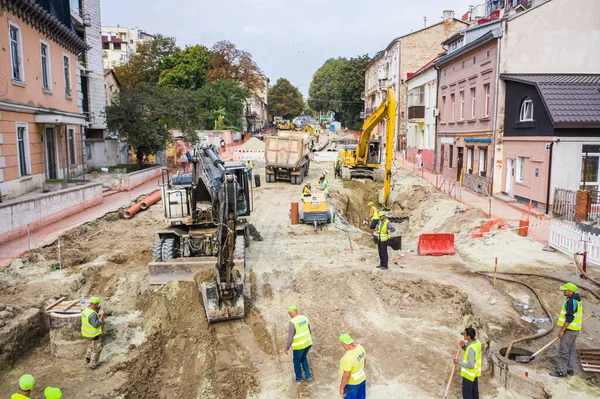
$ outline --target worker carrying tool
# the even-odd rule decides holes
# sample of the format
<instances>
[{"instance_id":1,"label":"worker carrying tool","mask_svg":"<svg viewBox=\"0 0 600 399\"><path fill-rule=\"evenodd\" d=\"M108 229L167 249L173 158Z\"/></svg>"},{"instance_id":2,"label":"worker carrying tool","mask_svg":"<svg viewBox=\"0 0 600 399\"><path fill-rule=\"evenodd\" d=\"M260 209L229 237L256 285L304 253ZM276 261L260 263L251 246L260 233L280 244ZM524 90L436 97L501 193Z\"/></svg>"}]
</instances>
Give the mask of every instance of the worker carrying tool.
<instances>
[{"instance_id":1,"label":"worker carrying tool","mask_svg":"<svg viewBox=\"0 0 600 399\"><path fill-rule=\"evenodd\" d=\"M340 395L346 399L366 399L366 375L364 370L366 363L366 353L364 348L360 345L355 343L349 334L346 333L338 336L342 346L346 352L340 361L339 369L339 373L341 377L340 391Z\"/></svg>"},{"instance_id":2,"label":"worker carrying tool","mask_svg":"<svg viewBox=\"0 0 600 399\"><path fill-rule=\"evenodd\" d=\"M88 347L86 352L85 359L86 364L91 370L95 370L97 366L97 362L102 349L102 335L103 331L102 327L105 322L104 319L104 310L100 310L101 299L97 297L92 297L90 300L90 305L82 311L82 321L81 332L83 337L89 341Z\"/></svg>"},{"instance_id":3,"label":"worker carrying tool","mask_svg":"<svg viewBox=\"0 0 600 399\"><path fill-rule=\"evenodd\" d=\"M288 356L290 347L293 349L293 363L297 383L304 380L302 370L304 370L305 379L312 382L312 376L307 358L307 355L311 348L312 344L311 330L309 321L307 317L303 315L299 315L297 306L289 306L288 313L291 319L288 329L288 337L284 353Z\"/></svg>"},{"instance_id":4,"label":"worker carrying tool","mask_svg":"<svg viewBox=\"0 0 600 399\"><path fill-rule=\"evenodd\" d=\"M582 327L583 319L583 310L580 296L576 293L579 287L572 283L566 283L560 287L566 299L562 307L558 320L557 325L562 327L558 333L558 338L560 338L559 351L559 358L558 369L550 372L549 375L557 377L563 377L567 375L574 375L576 359L576 341Z\"/></svg>"},{"instance_id":5,"label":"worker carrying tool","mask_svg":"<svg viewBox=\"0 0 600 399\"><path fill-rule=\"evenodd\" d=\"M380 263L376 268L380 270L388 270L388 265L389 259L387 249L387 242L391 237L391 233L395 231L395 229L390 223L386 216L386 211L381 211L378 213L379 219L374 235L377 239L378 247L378 251Z\"/></svg>"},{"instance_id":6,"label":"worker carrying tool","mask_svg":"<svg viewBox=\"0 0 600 399\"><path fill-rule=\"evenodd\" d=\"M368 202L369 212L370 228L373 232L374 231L379 221L379 212L373 202Z\"/></svg>"},{"instance_id":7,"label":"worker carrying tool","mask_svg":"<svg viewBox=\"0 0 600 399\"><path fill-rule=\"evenodd\" d=\"M26 374L21 376L19 380L19 386L20 390L19 393L16 393L11 396L11 399L17 399L30 398L31 392L35 387L35 381L34 377L30 374Z\"/></svg>"},{"instance_id":8,"label":"worker carrying tool","mask_svg":"<svg viewBox=\"0 0 600 399\"><path fill-rule=\"evenodd\" d=\"M46 387L44 391L44 395L46 399L62 399L62 392L59 388L51 387Z\"/></svg>"},{"instance_id":9,"label":"worker carrying tool","mask_svg":"<svg viewBox=\"0 0 600 399\"><path fill-rule=\"evenodd\" d=\"M479 399L478 384L478 378L481 374L481 362L482 360L481 345L480 341L476 339L476 332L474 328L468 326L463 333L464 341L459 342L460 347L464 349L464 355L462 360L454 359L454 363L461 367L460 374L462 377L462 399Z\"/></svg>"}]
</instances>

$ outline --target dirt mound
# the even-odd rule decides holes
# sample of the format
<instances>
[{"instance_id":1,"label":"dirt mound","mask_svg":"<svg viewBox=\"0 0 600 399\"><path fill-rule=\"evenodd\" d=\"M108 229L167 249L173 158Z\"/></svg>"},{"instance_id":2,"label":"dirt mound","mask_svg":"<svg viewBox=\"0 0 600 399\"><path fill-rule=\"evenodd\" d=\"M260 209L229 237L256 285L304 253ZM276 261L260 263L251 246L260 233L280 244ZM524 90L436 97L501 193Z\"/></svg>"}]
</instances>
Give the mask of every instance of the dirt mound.
<instances>
[{"instance_id":1,"label":"dirt mound","mask_svg":"<svg viewBox=\"0 0 600 399\"><path fill-rule=\"evenodd\" d=\"M448 218L440 227L440 231L458 233L465 232L469 233L476 228L481 226L482 221L487 218L486 214L479 208L475 208L465 209L461 207L457 207L455 210L455 215Z\"/></svg>"},{"instance_id":2,"label":"dirt mound","mask_svg":"<svg viewBox=\"0 0 600 399\"><path fill-rule=\"evenodd\" d=\"M273 337L269 332L267 324L258 308L252 308L247 318L247 322L251 329L255 339L258 345L262 351L270 355L277 355L277 346Z\"/></svg>"}]
</instances>

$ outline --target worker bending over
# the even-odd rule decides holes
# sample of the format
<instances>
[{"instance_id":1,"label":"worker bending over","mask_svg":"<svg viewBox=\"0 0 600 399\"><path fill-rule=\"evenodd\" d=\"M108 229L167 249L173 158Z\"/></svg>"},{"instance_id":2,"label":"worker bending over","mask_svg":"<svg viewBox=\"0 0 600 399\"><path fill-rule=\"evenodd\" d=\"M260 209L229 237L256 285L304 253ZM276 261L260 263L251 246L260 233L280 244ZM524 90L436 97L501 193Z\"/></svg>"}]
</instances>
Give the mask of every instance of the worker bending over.
<instances>
[{"instance_id":1,"label":"worker bending over","mask_svg":"<svg viewBox=\"0 0 600 399\"><path fill-rule=\"evenodd\" d=\"M330 198L328 186L327 179L322 176L319 180L319 182L318 189L323 191L323 194L324 192L326 198Z\"/></svg>"},{"instance_id":2,"label":"worker bending over","mask_svg":"<svg viewBox=\"0 0 600 399\"><path fill-rule=\"evenodd\" d=\"M360 345L355 343L349 334L342 334L339 338L342 346L346 352L340 361L339 369L339 373L341 377L340 391L340 395L346 399L366 399L366 375L364 370L366 363L366 353L364 348Z\"/></svg>"},{"instance_id":3,"label":"worker bending over","mask_svg":"<svg viewBox=\"0 0 600 399\"><path fill-rule=\"evenodd\" d=\"M33 376L29 374L24 374L26 375L21 376L19 380L19 389L20 387L19 393L16 393L11 396L11 399L16 399L31 398L31 392L35 387L35 380Z\"/></svg>"},{"instance_id":4,"label":"worker bending over","mask_svg":"<svg viewBox=\"0 0 600 399\"><path fill-rule=\"evenodd\" d=\"M301 201L304 201L304 197L306 196L310 196L311 192L311 183L309 180L304 186L302 190L301 199Z\"/></svg>"},{"instance_id":5,"label":"worker bending over","mask_svg":"<svg viewBox=\"0 0 600 399\"><path fill-rule=\"evenodd\" d=\"M311 348L312 342L310 324L306 316L298 314L298 310L296 306L289 306L288 313L291 319L288 329L288 338L284 352L287 356L291 347L293 351L293 362L296 380L298 382L304 381L302 370L304 370L305 378L308 382L312 380L312 376L307 358L307 355Z\"/></svg>"},{"instance_id":6,"label":"worker bending over","mask_svg":"<svg viewBox=\"0 0 600 399\"><path fill-rule=\"evenodd\" d=\"M563 377L567 375L574 375L576 359L576 341L582 327L583 317L583 310L580 296L576 293L579 287L572 283L567 283L560 287L566 299L562 307L558 320L557 325L562 327L558 333L560 340L558 369L550 372L550 376Z\"/></svg>"},{"instance_id":7,"label":"worker bending over","mask_svg":"<svg viewBox=\"0 0 600 399\"><path fill-rule=\"evenodd\" d=\"M83 337L89 341L88 347L86 352L85 359L86 364L92 370L96 369L98 359L102 349L102 326L104 323L104 310L99 310L100 308L101 299L97 297L92 297L90 300L90 305L82 311L82 321L81 332Z\"/></svg>"},{"instance_id":8,"label":"worker bending over","mask_svg":"<svg viewBox=\"0 0 600 399\"><path fill-rule=\"evenodd\" d=\"M370 202L367 204L369 208L369 217L370 223L369 227L373 232L376 228L379 221L379 212L377 208L375 206L373 202Z\"/></svg>"},{"instance_id":9,"label":"worker bending over","mask_svg":"<svg viewBox=\"0 0 600 399\"><path fill-rule=\"evenodd\" d=\"M391 233L395 231L395 228L391 224L387 218L385 211L380 211L378 215L379 217L379 221L376 227L376 230L374 234L377 239L378 247L378 251L380 262L376 269L384 270L388 270L388 265L389 259L387 249L388 240L391 238Z\"/></svg>"},{"instance_id":10,"label":"worker bending over","mask_svg":"<svg viewBox=\"0 0 600 399\"><path fill-rule=\"evenodd\" d=\"M476 335L476 331L471 327L464 329L463 336L466 341L460 341L459 343L460 347L464 349L464 355L462 360L454 359L454 363L461 367L460 374L462 377L462 399L479 399L478 384L478 378L481 374L481 361L482 357L481 350L481 345L480 341L475 339Z\"/></svg>"}]
</instances>

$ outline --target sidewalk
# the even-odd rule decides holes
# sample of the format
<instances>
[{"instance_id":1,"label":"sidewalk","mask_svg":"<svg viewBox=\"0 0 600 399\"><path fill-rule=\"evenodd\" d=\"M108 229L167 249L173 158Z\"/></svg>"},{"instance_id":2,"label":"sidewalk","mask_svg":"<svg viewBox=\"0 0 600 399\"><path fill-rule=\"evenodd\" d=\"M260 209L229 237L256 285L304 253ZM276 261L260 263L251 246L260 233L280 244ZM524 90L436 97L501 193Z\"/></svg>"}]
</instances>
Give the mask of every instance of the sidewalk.
<instances>
[{"instance_id":1,"label":"sidewalk","mask_svg":"<svg viewBox=\"0 0 600 399\"><path fill-rule=\"evenodd\" d=\"M457 182L452 197L468 206L479 208L489 217L491 207L491 218L498 218L502 219L512 228L519 227L519 220L526 218L529 211L528 205L512 202L506 202L494 197L483 197L461 186ZM550 228L549 218L536 208L532 208L530 218L530 226L528 232L529 235L539 242L547 245ZM434 186L436 186L436 174L426 169L417 170L414 163L406 159L402 160L402 153L396 152L396 165L400 164L404 169L413 171L419 176Z\"/></svg>"},{"instance_id":2,"label":"sidewalk","mask_svg":"<svg viewBox=\"0 0 600 399\"><path fill-rule=\"evenodd\" d=\"M96 219L110 212L115 211L126 205L139 196L149 193L159 188L155 179L141 185L130 191L116 193L111 195L105 196L101 204L86 209L78 213L69 216L56 222L45 226L31 233L31 249L48 244L57 238L65 231L71 228ZM5 243L0 244L0 268L7 266L13 260L29 249L29 240L27 236Z\"/></svg>"}]
</instances>

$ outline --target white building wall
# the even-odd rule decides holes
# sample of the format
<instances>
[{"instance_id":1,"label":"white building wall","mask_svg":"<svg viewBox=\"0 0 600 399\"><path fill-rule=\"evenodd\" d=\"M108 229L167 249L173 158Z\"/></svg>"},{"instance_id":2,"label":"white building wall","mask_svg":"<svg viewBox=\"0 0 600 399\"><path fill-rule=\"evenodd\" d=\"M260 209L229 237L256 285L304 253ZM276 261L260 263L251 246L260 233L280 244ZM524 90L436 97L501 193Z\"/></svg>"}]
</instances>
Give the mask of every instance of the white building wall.
<instances>
[{"instance_id":1,"label":"white building wall","mask_svg":"<svg viewBox=\"0 0 600 399\"><path fill-rule=\"evenodd\" d=\"M90 124L88 127L94 129L106 129L105 111L106 97L104 86L103 60L101 30L100 0L83 0L83 6L84 12L90 16L90 26L85 28L85 39L89 49L86 54L86 74L88 78L88 92L90 119Z\"/></svg>"},{"instance_id":2,"label":"white building wall","mask_svg":"<svg viewBox=\"0 0 600 399\"><path fill-rule=\"evenodd\" d=\"M581 174L583 159L583 154L582 150L584 144L600 145L600 137L572 138L559 137L560 141L556 142L557 138L553 138L555 142L553 146L552 163L551 188L550 192L552 196L556 187L571 190L579 190L581 179Z\"/></svg>"},{"instance_id":3,"label":"white building wall","mask_svg":"<svg viewBox=\"0 0 600 399\"><path fill-rule=\"evenodd\" d=\"M436 119L434 113L436 107L437 91L437 72L434 68L430 68L429 70L412 79L407 82L407 92L423 85L425 94L424 99L424 104L425 108L424 115L424 123L420 124L412 122L408 122L406 135L407 139L407 147L428 150L435 150ZM424 133L423 138L415 137L415 129L422 129ZM408 102L407 100L405 113L408 115Z\"/></svg>"}]
</instances>

